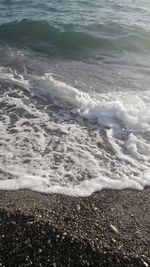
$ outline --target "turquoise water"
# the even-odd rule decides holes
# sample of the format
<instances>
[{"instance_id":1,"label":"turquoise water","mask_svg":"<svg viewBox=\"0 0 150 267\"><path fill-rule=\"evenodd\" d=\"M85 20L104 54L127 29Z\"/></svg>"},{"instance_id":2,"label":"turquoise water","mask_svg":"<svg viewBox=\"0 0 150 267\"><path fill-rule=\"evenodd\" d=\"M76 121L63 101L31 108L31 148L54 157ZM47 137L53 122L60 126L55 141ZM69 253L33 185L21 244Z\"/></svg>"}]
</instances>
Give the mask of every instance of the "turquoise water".
<instances>
[{"instance_id":1,"label":"turquoise water","mask_svg":"<svg viewBox=\"0 0 150 267\"><path fill-rule=\"evenodd\" d=\"M125 2L120 0L108 1L81 1L79 0L63 1L40 1L1 1L0 6L0 22L1 26L0 31L0 39L16 42L29 44L32 43L37 43L56 46L68 49L75 49L83 47L92 48L99 48L103 50L112 50L113 54L120 53L131 52L143 54L149 53L150 45L150 5L149 1L130 0Z\"/></svg>"},{"instance_id":2,"label":"turquoise water","mask_svg":"<svg viewBox=\"0 0 150 267\"><path fill-rule=\"evenodd\" d=\"M150 93L149 89L150 81L150 2L146 0L141 1L137 0L96 0L40 1L2 0L0 4L0 189L16 190L24 188L48 193L61 193L77 196L87 196L94 192L104 188L121 189L129 188L141 190L150 185Z\"/></svg>"}]
</instances>

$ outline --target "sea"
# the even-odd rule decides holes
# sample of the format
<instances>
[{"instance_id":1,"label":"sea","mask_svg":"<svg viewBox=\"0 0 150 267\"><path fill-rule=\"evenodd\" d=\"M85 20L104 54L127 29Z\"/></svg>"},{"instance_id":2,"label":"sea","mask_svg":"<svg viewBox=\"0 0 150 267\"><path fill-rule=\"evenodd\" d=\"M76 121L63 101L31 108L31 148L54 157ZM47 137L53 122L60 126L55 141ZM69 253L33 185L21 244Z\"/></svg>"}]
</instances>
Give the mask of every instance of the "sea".
<instances>
[{"instance_id":1,"label":"sea","mask_svg":"<svg viewBox=\"0 0 150 267\"><path fill-rule=\"evenodd\" d=\"M123 189L142 190L150 185L150 0L144 0L44 0L0 0L0 7L0 190L13 190L26 189L46 193L56 193L74 196L86 197L97 191L104 189L122 190Z\"/></svg>"}]
</instances>

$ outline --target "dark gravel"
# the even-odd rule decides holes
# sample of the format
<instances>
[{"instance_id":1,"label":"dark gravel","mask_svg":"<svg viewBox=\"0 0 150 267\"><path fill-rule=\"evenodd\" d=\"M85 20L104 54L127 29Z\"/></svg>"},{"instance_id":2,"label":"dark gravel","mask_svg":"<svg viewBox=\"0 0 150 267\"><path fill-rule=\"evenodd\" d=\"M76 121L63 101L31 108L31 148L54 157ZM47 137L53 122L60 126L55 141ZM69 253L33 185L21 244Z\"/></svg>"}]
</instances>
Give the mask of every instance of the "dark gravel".
<instances>
[{"instance_id":1,"label":"dark gravel","mask_svg":"<svg viewBox=\"0 0 150 267\"><path fill-rule=\"evenodd\" d=\"M88 198L76 198L59 195L46 195L29 191L17 191L13 192L5 191L0 191L0 267L37 266L65 266L63 267L72 266L99 266L126 267L130 266L143 267L150 267L150 188L143 191L114 191L108 190L93 194Z\"/></svg>"}]
</instances>

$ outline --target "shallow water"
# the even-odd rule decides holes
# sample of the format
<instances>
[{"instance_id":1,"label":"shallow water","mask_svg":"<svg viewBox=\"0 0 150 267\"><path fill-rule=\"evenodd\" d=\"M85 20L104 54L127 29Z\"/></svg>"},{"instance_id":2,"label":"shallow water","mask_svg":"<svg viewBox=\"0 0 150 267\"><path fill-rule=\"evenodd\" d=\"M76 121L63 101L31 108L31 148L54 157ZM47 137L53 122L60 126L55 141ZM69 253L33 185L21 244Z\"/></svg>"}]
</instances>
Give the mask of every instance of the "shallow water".
<instances>
[{"instance_id":1,"label":"shallow water","mask_svg":"<svg viewBox=\"0 0 150 267\"><path fill-rule=\"evenodd\" d=\"M33 1L13 1L1 1L0 8L0 128L0 189L12 190L25 188L48 193L62 193L70 195L87 196L93 192L105 188L120 189L129 188L141 190L150 184L150 95L149 87L150 78L150 5L148 1L127 1L126 5L123 1L93 1L63 1Z\"/></svg>"}]
</instances>

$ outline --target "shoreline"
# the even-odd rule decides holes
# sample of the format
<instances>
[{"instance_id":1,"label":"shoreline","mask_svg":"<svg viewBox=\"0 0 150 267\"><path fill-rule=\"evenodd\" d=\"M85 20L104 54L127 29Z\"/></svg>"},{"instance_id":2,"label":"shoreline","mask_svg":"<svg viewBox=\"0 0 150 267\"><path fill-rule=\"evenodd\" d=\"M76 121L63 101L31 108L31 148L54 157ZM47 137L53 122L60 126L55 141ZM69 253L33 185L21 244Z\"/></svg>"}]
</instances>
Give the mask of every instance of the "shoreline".
<instances>
[{"instance_id":1,"label":"shoreline","mask_svg":"<svg viewBox=\"0 0 150 267\"><path fill-rule=\"evenodd\" d=\"M142 191L122 190L124 191L105 190L95 193L88 198L72 197L54 194L48 195L26 190L14 191L0 191L0 260L1 266L9 267L14 266L75 266L108 266L121 267L139 266L146 267L150 266L150 228L149 224L150 220L150 189L148 188Z\"/></svg>"}]
</instances>

